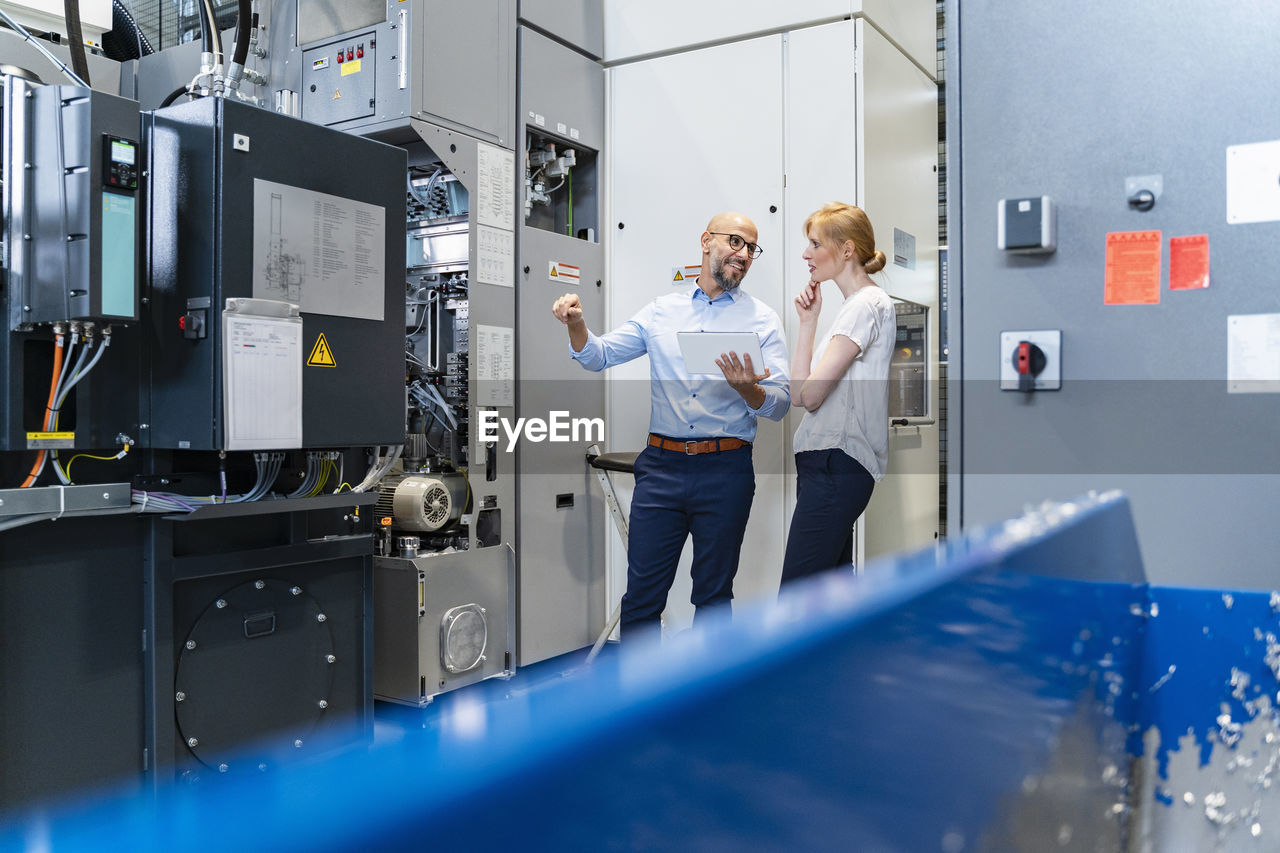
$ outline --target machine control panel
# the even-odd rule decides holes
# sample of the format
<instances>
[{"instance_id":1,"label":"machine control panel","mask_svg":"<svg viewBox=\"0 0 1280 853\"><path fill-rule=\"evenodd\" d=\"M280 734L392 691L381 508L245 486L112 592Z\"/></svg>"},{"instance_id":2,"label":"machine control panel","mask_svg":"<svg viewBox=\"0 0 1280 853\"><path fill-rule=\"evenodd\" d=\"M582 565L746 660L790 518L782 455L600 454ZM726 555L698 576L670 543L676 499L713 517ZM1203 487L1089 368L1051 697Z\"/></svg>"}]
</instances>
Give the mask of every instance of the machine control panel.
<instances>
[{"instance_id":1,"label":"machine control panel","mask_svg":"<svg viewBox=\"0 0 1280 853\"><path fill-rule=\"evenodd\" d=\"M104 159L103 180L105 185L112 188L130 190L136 190L138 186L138 147L136 142L119 137L104 135L103 140Z\"/></svg>"}]
</instances>

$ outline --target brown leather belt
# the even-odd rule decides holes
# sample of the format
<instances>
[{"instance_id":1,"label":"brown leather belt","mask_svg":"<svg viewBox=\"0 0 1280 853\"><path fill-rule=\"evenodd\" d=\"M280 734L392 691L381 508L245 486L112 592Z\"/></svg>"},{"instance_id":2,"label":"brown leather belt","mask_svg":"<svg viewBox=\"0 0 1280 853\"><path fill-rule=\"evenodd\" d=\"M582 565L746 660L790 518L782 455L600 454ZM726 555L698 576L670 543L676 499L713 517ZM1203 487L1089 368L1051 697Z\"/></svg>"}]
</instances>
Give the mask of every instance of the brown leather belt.
<instances>
[{"instance_id":1,"label":"brown leather belt","mask_svg":"<svg viewBox=\"0 0 1280 853\"><path fill-rule=\"evenodd\" d=\"M734 450L750 446L750 442L738 438L730 437L697 441L679 441L654 434L649 434L648 444L665 450L693 455Z\"/></svg>"}]
</instances>

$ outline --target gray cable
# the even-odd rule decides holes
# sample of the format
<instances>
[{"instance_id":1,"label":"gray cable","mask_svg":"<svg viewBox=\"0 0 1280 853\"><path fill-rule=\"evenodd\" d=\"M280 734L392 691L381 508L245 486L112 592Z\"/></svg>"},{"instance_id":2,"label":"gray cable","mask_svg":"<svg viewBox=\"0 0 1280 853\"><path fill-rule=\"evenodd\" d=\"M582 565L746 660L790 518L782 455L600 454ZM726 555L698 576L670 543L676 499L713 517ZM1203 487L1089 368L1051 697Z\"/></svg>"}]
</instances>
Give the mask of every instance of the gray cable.
<instances>
[{"instance_id":1,"label":"gray cable","mask_svg":"<svg viewBox=\"0 0 1280 853\"><path fill-rule=\"evenodd\" d=\"M52 62L69 78L78 86L85 88L90 88L88 84L82 79L65 63L46 48L25 29L0 8L0 21L2 21L29 42Z\"/></svg>"}]
</instances>

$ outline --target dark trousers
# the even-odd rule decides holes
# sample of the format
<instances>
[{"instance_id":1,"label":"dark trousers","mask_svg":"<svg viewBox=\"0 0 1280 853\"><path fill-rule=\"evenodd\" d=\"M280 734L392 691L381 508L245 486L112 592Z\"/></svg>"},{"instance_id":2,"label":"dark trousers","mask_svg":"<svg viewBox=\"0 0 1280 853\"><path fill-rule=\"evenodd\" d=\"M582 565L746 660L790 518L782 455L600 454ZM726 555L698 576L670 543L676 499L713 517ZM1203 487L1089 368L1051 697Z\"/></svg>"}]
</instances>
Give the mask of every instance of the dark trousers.
<instances>
[{"instance_id":1,"label":"dark trousers","mask_svg":"<svg viewBox=\"0 0 1280 853\"><path fill-rule=\"evenodd\" d=\"M864 467L840 449L798 452L795 457L797 470L797 501L790 527L783 564L782 583L837 567L848 568L852 562L853 545L852 526L867 506L875 483L873 477Z\"/></svg>"},{"instance_id":2,"label":"dark trousers","mask_svg":"<svg viewBox=\"0 0 1280 853\"><path fill-rule=\"evenodd\" d=\"M739 563L739 554L756 486L750 446L716 453L689 455L649 446L638 456L634 467L635 483L629 521L627 589L622 601L621 624L623 634L660 626L660 621L687 536L693 536L692 587L691 602L698 608L694 617L708 607L729 603L733 597L733 582Z\"/></svg>"}]
</instances>

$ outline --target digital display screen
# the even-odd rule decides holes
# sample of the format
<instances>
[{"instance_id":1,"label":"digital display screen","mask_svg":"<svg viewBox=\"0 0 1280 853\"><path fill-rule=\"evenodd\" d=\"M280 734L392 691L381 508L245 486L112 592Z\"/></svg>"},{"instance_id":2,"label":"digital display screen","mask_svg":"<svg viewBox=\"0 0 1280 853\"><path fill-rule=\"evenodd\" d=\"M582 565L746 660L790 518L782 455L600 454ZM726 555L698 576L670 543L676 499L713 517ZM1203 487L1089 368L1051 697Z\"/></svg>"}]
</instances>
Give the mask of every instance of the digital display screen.
<instances>
[{"instance_id":1,"label":"digital display screen","mask_svg":"<svg viewBox=\"0 0 1280 853\"><path fill-rule=\"evenodd\" d=\"M130 143L116 140L111 140L111 158L114 162L131 165L135 164L136 156L136 151L135 146Z\"/></svg>"}]
</instances>

